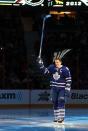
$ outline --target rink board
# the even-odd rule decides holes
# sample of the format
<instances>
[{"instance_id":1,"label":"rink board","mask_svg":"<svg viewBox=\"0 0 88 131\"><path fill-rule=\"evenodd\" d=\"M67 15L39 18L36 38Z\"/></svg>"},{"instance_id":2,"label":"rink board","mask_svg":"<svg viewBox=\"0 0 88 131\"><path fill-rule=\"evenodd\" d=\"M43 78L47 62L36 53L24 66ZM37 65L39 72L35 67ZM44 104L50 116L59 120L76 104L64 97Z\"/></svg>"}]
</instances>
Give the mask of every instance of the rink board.
<instances>
[{"instance_id":1,"label":"rink board","mask_svg":"<svg viewBox=\"0 0 88 131\"><path fill-rule=\"evenodd\" d=\"M3 108L25 108L32 107L36 108L34 107L40 107L38 108L42 107L44 108L45 107L52 107L52 102L50 92L50 90L0 90L0 105L1 105L0 107ZM71 90L71 94L69 98L66 99L66 106L69 107L88 107L88 90Z\"/></svg>"}]
</instances>

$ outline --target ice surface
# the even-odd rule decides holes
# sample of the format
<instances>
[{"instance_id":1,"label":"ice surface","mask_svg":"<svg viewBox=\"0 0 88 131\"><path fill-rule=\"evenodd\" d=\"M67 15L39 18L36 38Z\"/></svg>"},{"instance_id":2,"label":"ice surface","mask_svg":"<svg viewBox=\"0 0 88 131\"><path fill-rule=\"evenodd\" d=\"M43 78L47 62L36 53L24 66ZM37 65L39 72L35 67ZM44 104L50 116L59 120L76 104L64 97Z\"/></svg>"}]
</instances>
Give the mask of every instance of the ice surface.
<instances>
[{"instance_id":1,"label":"ice surface","mask_svg":"<svg viewBox=\"0 0 88 131\"><path fill-rule=\"evenodd\" d=\"M53 109L30 109L22 110L18 109L20 110L0 110L0 131L88 131L88 110L86 109L66 109L66 115L64 124L60 124L56 123L56 125L53 121L54 118L53 113Z\"/></svg>"}]
</instances>

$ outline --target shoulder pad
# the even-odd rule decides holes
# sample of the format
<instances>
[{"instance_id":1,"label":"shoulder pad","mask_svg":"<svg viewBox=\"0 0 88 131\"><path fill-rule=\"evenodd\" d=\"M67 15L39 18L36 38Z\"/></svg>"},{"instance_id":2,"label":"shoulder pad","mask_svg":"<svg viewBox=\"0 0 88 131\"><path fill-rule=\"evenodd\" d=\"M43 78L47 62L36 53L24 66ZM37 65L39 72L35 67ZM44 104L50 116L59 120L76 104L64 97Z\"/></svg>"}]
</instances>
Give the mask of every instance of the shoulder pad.
<instances>
[{"instance_id":1,"label":"shoulder pad","mask_svg":"<svg viewBox=\"0 0 88 131\"><path fill-rule=\"evenodd\" d=\"M50 68L53 68L54 66L54 64L49 65Z\"/></svg>"},{"instance_id":2,"label":"shoulder pad","mask_svg":"<svg viewBox=\"0 0 88 131\"><path fill-rule=\"evenodd\" d=\"M70 70L68 69L70 68L66 67L67 70Z\"/></svg>"},{"instance_id":3,"label":"shoulder pad","mask_svg":"<svg viewBox=\"0 0 88 131\"><path fill-rule=\"evenodd\" d=\"M65 66L63 66L64 71L65 70L69 70L69 68Z\"/></svg>"}]
</instances>

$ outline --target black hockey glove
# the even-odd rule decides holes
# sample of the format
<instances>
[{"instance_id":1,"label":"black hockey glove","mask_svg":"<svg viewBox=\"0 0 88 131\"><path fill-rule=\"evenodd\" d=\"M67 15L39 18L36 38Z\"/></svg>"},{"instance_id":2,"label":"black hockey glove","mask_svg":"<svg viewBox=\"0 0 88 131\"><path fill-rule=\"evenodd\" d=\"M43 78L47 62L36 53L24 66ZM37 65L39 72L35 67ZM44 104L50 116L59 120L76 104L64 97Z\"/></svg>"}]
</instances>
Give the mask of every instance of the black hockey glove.
<instances>
[{"instance_id":1,"label":"black hockey glove","mask_svg":"<svg viewBox=\"0 0 88 131\"><path fill-rule=\"evenodd\" d=\"M36 60L37 63L40 67L43 66L43 62L42 58L38 57Z\"/></svg>"}]
</instances>

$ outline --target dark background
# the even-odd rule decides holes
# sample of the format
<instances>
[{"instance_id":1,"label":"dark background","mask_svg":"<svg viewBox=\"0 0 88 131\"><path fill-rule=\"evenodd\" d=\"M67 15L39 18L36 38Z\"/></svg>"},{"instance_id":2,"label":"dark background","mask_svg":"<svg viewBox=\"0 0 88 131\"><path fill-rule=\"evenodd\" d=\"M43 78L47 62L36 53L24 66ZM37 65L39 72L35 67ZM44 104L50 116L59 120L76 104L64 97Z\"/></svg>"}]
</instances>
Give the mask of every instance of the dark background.
<instances>
[{"instance_id":1,"label":"dark background","mask_svg":"<svg viewBox=\"0 0 88 131\"><path fill-rule=\"evenodd\" d=\"M48 14L53 9L47 8L31 8L27 6L13 7L15 6L0 6L0 89L49 89L49 76L44 76L41 74L39 69L36 63L36 59L38 56L39 52L43 20L44 16ZM87 89L88 87L88 60L87 62L88 56L88 9L84 7L80 8L73 8L65 9L67 8L59 9L59 11L74 11L75 13L74 17L71 15L69 16L65 14L58 19L56 15L52 15L52 18L47 19L45 24L44 35L42 53L42 57L46 66L47 66L52 63L53 55L54 52L69 48L72 49L63 59L63 65L66 65L70 69L72 77L72 89Z\"/></svg>"}]
</instances>

